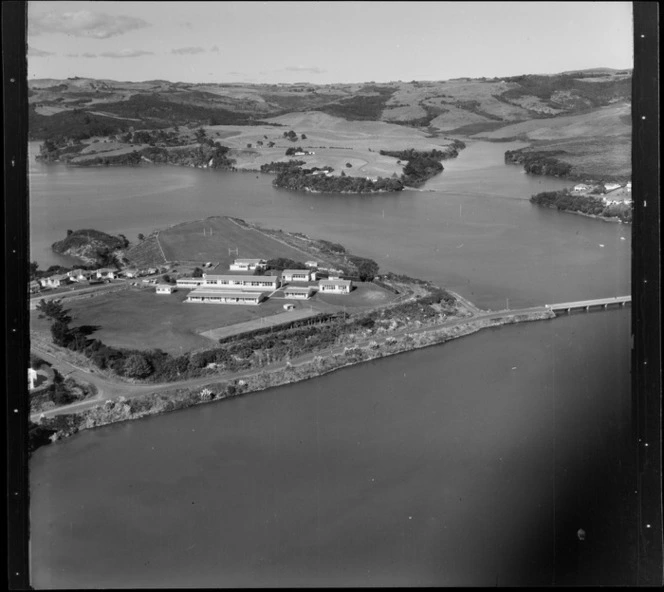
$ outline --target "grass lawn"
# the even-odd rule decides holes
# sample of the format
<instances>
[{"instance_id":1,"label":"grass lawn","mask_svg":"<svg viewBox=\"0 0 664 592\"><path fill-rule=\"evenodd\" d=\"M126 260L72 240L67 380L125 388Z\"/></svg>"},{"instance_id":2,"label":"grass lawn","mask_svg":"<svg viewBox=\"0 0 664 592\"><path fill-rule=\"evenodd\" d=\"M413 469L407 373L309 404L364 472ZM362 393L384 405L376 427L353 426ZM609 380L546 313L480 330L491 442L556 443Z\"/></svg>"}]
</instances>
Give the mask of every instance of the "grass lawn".
<instances>
[{"instance_id":1,"label":"grass lawn","mask_svg":"<svg viewBox=\"0 0 664 592\"><path fill-rule=\"evenodd\" d=\"M183 303L188 294L189 290L179 290L170 295L158 295L151 289L134 289L101 296L65 303L74 318L72 326L93 325L101 328L91 336L111 346L141 349L159 348L173 354L211 347L211 342L198 334L208 330L251 320L284 312L283 308L284 300L268 301L258 306ZM38 318L38 311L31 311L31 329L50 336L48 321Z\"/></svg>"},{"instance_id":2,"label":"grass lawn","mask_svg":"<svg viewBox=\"0 0 664 592\"><path fill-rule=\"evenodd\" d=\"M132 289L65 303L74 318L71 326L92 325L101 327L91 336L110 346L140 349L159 348L172 354L177 354L211 347L211 341L200 333L284 313L283 304L292 302L298 311L329 312L363 310L386 304L396 298L394 294L370 283L359 283L349 295L322 295L318 292L311 300L299 301L274 298L256 306L191 303L183 303L190 291L181 289L169 295L157 295L153 289ZM31 329L50 337L50 324L47 320L38 318L38 311L31 311L30 324Z\"/></svg>"},{"instance_id":3,"label":"grass lawn","mask_svg":"<svg viewBox=\"0 0 664 592\"><path fill-rule=\"evenodd\" d=\"M323 294L318 291L311 301L327 305L326 309L328 310L332 307L337 310L345 310L351 313L353 309L358 310L369 309L378 306L384 305L396 299L396 295L370 282L359 283L353 282L353 289L350 294L343 295L331 294Z\"/></svg>"},{"instance_id":4,"label":"grass lawn","mask_svg":"<svg viewBox=\"0 0 664 592\"><path fill-rule=\"evenodd\" d=\"M282 257L304 262L309 259L314 258L314 254L308 254L273 239L257 231L239 226L226 217L213 217L208 219L184 223L159 232L159 240L167 260L172 261L184 261L213 262L226 270L235 258L260 258L269 259ZM229 248L234 251L229 255Z\"/></svg>"}]
</instances>

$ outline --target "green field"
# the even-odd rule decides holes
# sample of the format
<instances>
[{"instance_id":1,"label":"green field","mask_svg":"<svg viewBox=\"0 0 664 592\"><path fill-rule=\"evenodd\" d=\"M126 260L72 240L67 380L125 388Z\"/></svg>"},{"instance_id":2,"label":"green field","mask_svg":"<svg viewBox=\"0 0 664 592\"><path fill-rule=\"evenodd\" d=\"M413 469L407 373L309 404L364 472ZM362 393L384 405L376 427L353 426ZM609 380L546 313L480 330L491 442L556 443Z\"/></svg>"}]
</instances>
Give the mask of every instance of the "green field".
<instances>
[{"instance_id":1,"label":"green field","mask_svg":"<svg viewBox=\"0 0 664 592\"><path fill-rule=\"evenodd\" d=\"M180 290L170 295L157 295L153 288L140 288L92 298L64 302L66 309L70 309L74 319L71 326L94 325L102 327L90 337L99 339L107 345L145 350L159 348L169 353L176 354L210 347L210 341L199 335L200 332L283 312L283 300L268 301L258 306L183 303L188 294L189 290ZM49 336L49 322L39 318L37 311L31 311L31 329Z\"/></svg>"},{"instance_id":2,"label":"green field","mask_svg":"<svg viewBox=\"0 0 664 592\"><path fill-rule=\"evenodd\" d=\"M286 258L302 262L315 258L313 254L304 252L273 239L256 230L243 227L224 217L214 217L208 219L184 223L159 232L159 242L168 261L180 261L213 262L222 268L226 268L237 258L261 258L265 259ZM320 257L316 259L321 262Z\"/></svg>"},{"instance_id":3,"label":"green field","mask_svg":"<svg viewBox=\"0 0 664 592\"><path fill-rule=\"evenodd\" d=\"M73 317L72 326L93 325L101 328L89 337L99 339L106 345L144 350L158 348L172 354L209 348L212 342L200 333L283 313L283 305L288 302L294 304L297 310L310 308L318 312L329 312L361 310L386 304L395 299L395 295L371 283L360 283L350 295L316 295L309 301L295 301L276 297L256 306L183 303L190 291L182 289L170 295L157 295L153 288L137 288L89 298L65 301L65 308L70 310ZM38 311L31 311L30 325L32 330L50 337L48 320L38 319Z\"/></svg>"}]
</instances>

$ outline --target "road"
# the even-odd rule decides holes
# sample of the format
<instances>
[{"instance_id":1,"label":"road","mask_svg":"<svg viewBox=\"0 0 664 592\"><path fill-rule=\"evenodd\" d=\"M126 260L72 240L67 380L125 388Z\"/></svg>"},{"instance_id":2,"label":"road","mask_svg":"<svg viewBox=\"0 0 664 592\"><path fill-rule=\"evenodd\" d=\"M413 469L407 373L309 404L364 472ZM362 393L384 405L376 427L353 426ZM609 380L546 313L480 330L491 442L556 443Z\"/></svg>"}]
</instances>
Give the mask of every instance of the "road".
<instances>
[{"instance_id":1,"label":"road","mask_svg":"<svg viewBox=\"0 0 664 592\"><path fill-rule=\"evenodd\" d=\"M57 415L84 411L102 404L105 400L123 397L128 399L169 389L203 387L217 382L244 379L260 373L283 369L289 364L285 361L276 362L247 372L229 373L195 378L172 382L148 384L136 384L108 378L79 367L58 357L34 344L31 348L34 353L50 364L63 375L82 383L92 383L97 389L97 395L93 398L31 415L31 420L36 421L40 416L49 417ZM398 337L407 334L413 335L452 327L472 322L492 320L509 315L546 312L547 308L543 306L497 312L483 311L464 318L451 320L437 325L418 328L406 328L381 337L371 336L353 344L362 347L373 341L381 344L389 337ZM329 356L344 352L345 346L336 346L304 355L290 361L291 366L297 367L309 362L319 355Z\"/></svg>"}]
</instances>

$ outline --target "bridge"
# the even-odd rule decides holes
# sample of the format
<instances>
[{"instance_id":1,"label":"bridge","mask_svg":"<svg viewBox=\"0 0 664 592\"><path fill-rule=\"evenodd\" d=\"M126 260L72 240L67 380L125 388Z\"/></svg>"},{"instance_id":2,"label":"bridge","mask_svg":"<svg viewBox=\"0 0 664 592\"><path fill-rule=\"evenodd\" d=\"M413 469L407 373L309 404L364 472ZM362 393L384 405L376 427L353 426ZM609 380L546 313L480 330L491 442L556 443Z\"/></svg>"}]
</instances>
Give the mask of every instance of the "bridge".
<instances>
[{"instance_id":1,"label":"bridge","mask_svg":"<svg viewBox=\"0 0 664 592\"><path fill-rule=\"evenodd\" d=\"M621 296L581 301L552 304L545 304L546 308L555 312L565 312L570 313L576 310L583 310L588 311L599 308L607 309L611 306L618 306L622 307L631 303L631 295Z\"/></svg>"}]
</instances>

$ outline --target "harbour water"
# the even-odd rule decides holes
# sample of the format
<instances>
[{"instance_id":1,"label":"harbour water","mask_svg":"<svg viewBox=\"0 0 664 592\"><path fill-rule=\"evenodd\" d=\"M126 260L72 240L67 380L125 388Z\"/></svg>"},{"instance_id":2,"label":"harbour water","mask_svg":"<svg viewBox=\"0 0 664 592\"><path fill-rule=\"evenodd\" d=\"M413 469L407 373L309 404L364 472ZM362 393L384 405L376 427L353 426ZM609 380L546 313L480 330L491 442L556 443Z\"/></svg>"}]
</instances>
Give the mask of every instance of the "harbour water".
<instances>
[{"instance_id":1,"label":"harbour water","mask_svg":"<svg viewBox=\"0 0 664 592\"><path fill-rule=\"evenodd\" d=\"M624 308L488 330L449 343L345 369L314 380L149 419L89 431L38 450L31 460L31 543L33 584L38 588L297 586L389 586L629 584L633 578L631 531L624 517L630 406L630 311ZM531 177L502 162L503 151L519 145L474 143L421 191L365 196L299 194L273 189L270 176L173 168L77 169L33 163L31 172L32 256L43 268L57 261L48 246L71 229L93 227L129 237L187 219L227 215L342 243L352 252L377 259L382 269L438 281L487 309L629 294L631 227L538 208L527 201L532 193L567 186L565 180ZM582 543L575 534L580 527L588 534Z\"/></svg>"}]
</instances>

